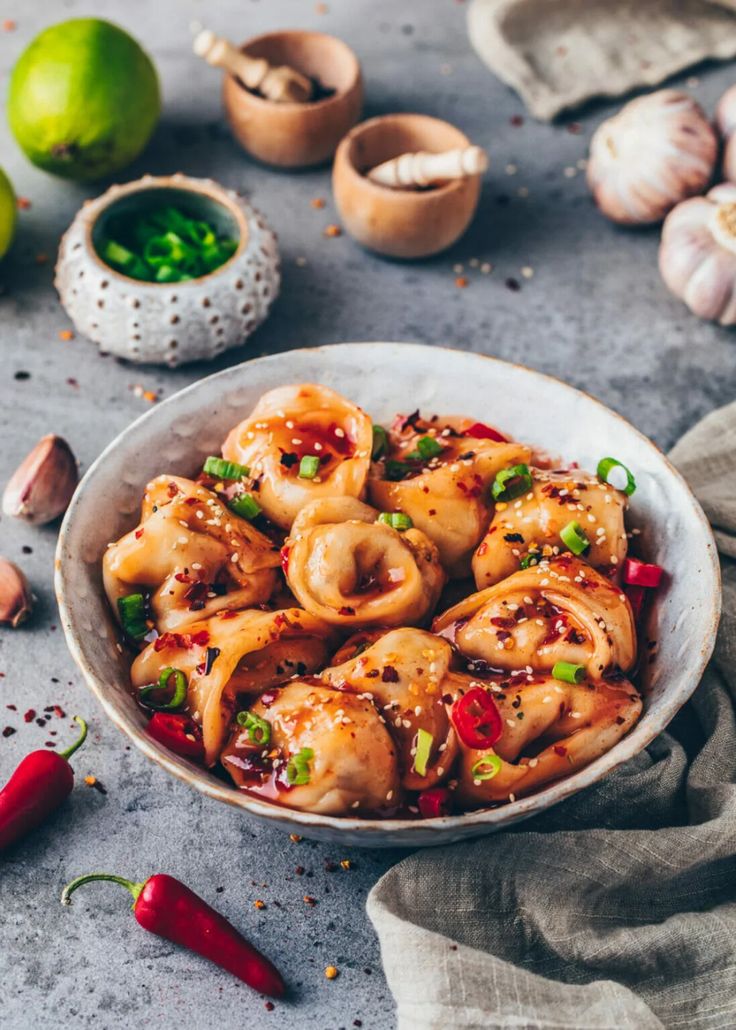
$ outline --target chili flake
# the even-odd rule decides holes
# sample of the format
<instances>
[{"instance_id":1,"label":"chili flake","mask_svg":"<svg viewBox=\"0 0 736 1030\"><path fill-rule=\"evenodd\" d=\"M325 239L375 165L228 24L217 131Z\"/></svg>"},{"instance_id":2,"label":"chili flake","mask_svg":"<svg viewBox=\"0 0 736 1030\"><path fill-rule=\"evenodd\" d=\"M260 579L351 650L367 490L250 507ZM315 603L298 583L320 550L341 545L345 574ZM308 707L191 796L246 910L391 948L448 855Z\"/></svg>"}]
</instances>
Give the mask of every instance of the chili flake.
<instances>
[{"instance_id":1,"label":"chili flake","mask_svg":"<svg viewBox=\"0 0 736 1030\"><path fill-rule=\"evenodd\" d=\"M334 980L339 974L338 968L333 965L329 965L325 968L324 973L325 977L330 980Z\"/></svg>"},{"instance_id":2,"label":"chili flake","mask_svg":"<svg viewBox=\"0 0 736 1030\"><path fill-rule=\"evenodd\" d=\"M342 235L342 230L340 226L335 224L329 224L324 230L323 236L330 238L334 238L338 237Z\"/></svg>"},{"instance_id":3,"label":"chili flake","mask_svg":"<svg viewBox=\"0 0 736 1030\"><path fill-rule=\"evenodd\" d=\"M59 339L66 342L74 339L74 335L73 331L68 329L64 329L59 331Z\"/></svg>"}]
</instances>

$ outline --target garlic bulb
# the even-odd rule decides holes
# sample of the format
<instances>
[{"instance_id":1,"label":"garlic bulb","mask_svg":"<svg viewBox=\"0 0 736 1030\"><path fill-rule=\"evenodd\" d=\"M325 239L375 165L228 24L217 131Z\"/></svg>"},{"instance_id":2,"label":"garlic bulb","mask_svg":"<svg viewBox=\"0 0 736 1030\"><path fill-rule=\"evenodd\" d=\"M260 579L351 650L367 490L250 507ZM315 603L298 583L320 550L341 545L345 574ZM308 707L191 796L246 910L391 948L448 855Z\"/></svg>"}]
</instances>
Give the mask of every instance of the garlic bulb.
<instances>
[{"instance_id":1,"label":"garlic bulb","mask_svg":"<svg viewBox=\"0 0 736 1030\"><path fill-rule=\"evenodd\" d=\"M679 202L704 190L712 178L718 149L716 134L699 105L685 93L670 88L635 99L624 106L619 113L601 124L592 137L587 172L588 184L602 213L612 220L624 224L644 224L658 222Z\"/></svg>"},{"instance_id":2,"label":"garlic bulb","mask_svg":"<svg viewBox=\"0 0 736 1030\"><path fill-rule=\"evenodd\" d=\"M659 267L665 285L699 317L728 325L736 324L736 184L723 183L710 190L705 197L692 198L678 205L665 220L659 254Z\"/></svg>"},{"instance_id":3,"label":"garlic bulb","mask_svg":"<svg viewBox=\"0 0 736 1030\"><path fill-rule=\"evenodd\" d=\"M734 135L736 128L736 84L725 92L719 101L716 110L716 122L719 130L724 139L724 144L722 162L722 174L725 179L736 182L736 139Z\"/></svg>"},{"instance_id":4,"label":"garlic bulb","mask_svg":"<svg viewBox=\"0 0 736 1030\"><path fill-rule=\"evenodd\" d=\"M14 628L21 624L31 611L33 600L30 587L24 574L15 564L0 556L0 624L8 624Z\"/></svg>"},{"instance_id":5,"label":"garlic bulb","mask_svg":"<svg viewBox=\"0 0 736 1030\"><path fill-rule=\"evenodd\" d=\"M50 522L65 511L68 506L78 481L78 469L76 460L68 444L60 437L50 434L41 439L13 474L4 491L2 501L2 510L7 515L24 519L29 522L39 524Z\"/></svg>"}]
</instances>

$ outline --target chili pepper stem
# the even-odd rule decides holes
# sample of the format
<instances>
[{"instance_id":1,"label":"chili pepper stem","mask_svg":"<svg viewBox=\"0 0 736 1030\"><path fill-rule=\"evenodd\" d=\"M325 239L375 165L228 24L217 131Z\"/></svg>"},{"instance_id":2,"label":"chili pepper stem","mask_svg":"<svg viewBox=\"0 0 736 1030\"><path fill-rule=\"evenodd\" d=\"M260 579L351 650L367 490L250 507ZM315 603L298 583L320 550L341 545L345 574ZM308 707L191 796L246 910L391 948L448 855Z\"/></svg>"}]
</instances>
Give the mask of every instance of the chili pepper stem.
<instances>
[{"instance_id":1,"label":"chili pepper stem","mask_svg":"<svg viewBox=\"0 0 736 1030\"><path fill-rule=\"evenodd\" d=\"M71 904L71 895L76 889L87 882L96 881L107 881L116 883L126 888L130 893L134 900L134 906L145 885L145 882L135 882L113 874L101 873L91 873L82 875L74 879L64 887L61 897L61 903L67 906Z\"/></svg>"},{"instance_id":2,"label":"chili pepper stem","mask_svg":"<svg viewBox=\"0 0 736 1030\"><path fill-rule=\"evenodd\" d=\"M72 717L78 723L81 728L81 732L79 737L74 744L64 751L60 753L60 757L69 760L72 755L81 747L87 737L88 729L87 722L81 717L76 715Z\"/></svg>"}]
</instances>

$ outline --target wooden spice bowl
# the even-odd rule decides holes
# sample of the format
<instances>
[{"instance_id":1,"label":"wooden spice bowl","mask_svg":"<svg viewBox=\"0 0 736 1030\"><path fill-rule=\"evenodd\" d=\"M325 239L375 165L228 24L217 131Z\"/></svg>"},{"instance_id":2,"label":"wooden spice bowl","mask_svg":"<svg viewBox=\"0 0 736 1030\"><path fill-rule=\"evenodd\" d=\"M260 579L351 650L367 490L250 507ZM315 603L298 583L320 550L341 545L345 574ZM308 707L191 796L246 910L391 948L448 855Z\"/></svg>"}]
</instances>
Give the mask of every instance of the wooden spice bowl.
<instances>
[{"instance_id":1,"label":"wooden spice bowl","mask_svg":"<svg viewBox=\"0 0 736 1030\"><path fill-rule=\"evenodd\" d=\"M402 153L424 151L437 153L453 148L470 146L470 141L458 128L437 118L418 114L393 114L371 119L355 127L341 142L336 153L333 171L333 190L335 201L345 228L360 244L383 255L406 259L426 257L440 252L453 244L466 230L476 210L480 194L481 175L471 176L425 190L398 190L373 183L364 174L367 170Z\"/></svg>"},{"instance_id":2,"label":"wooden spice bowl","mask_svg":"<svg viewBox=\"0 0 736 1030\"><path fill-rule=\"evenodd\" d=\"M235 137L247 152L267 164L284 167L305 167L322 164L332 156L339 141L357 121L362 111L363 88L360 64L354 52L340 39L323 33L297 30L268 33L255 37L241 46L242 52L254 58L264 58L274 65L288 65L315 80L323 87L336 90L331 96L308 103L275 103L249 91L230 75L224 75L223 98L227 116Z\"/></svg>"}]
</instances>

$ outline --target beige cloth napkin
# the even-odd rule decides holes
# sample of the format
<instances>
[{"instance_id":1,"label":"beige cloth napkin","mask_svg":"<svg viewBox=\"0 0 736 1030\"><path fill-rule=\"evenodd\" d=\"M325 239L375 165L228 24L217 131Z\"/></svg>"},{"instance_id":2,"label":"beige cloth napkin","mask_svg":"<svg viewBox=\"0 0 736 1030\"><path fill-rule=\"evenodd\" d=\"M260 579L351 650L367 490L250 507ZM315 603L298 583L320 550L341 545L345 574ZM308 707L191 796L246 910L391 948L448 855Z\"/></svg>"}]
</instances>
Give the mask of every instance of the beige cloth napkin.
<instances>
[{"instance_id":1,"label":"beige cloth napkin","mask_svg":"<svg viewBox=\"0 0 736 1030\"><path fill-rule=\"evenodd\" d=\"M716 531L724 575L723 615L714 657L694 697L671 726L648 749L599 784L516 829L470 843L420 852L400 862L379 881L368 898L368 913L378 933L387 980L397 1002L399 1030L441 1030L511 1028L555 1030L719 1030L736 1026L736 561L736 443L736 403L709 415L679 442L671 456L692 485Z\"/></svg>"},{"instance_id":2,"label":"beige cloth napkin","mask_svg":"<svg viewBox=\"0 0 736 1030\"><path fill-rule=\"evenodd\" d=\"M468 12L468 27L472 45L491 71L518 92L532 115L545 121L595 96L618 96L640 86L652 86L686 68L708 58L725 59L736 56L736 0L473 0Z\"/></svg>"}]
</instances>

